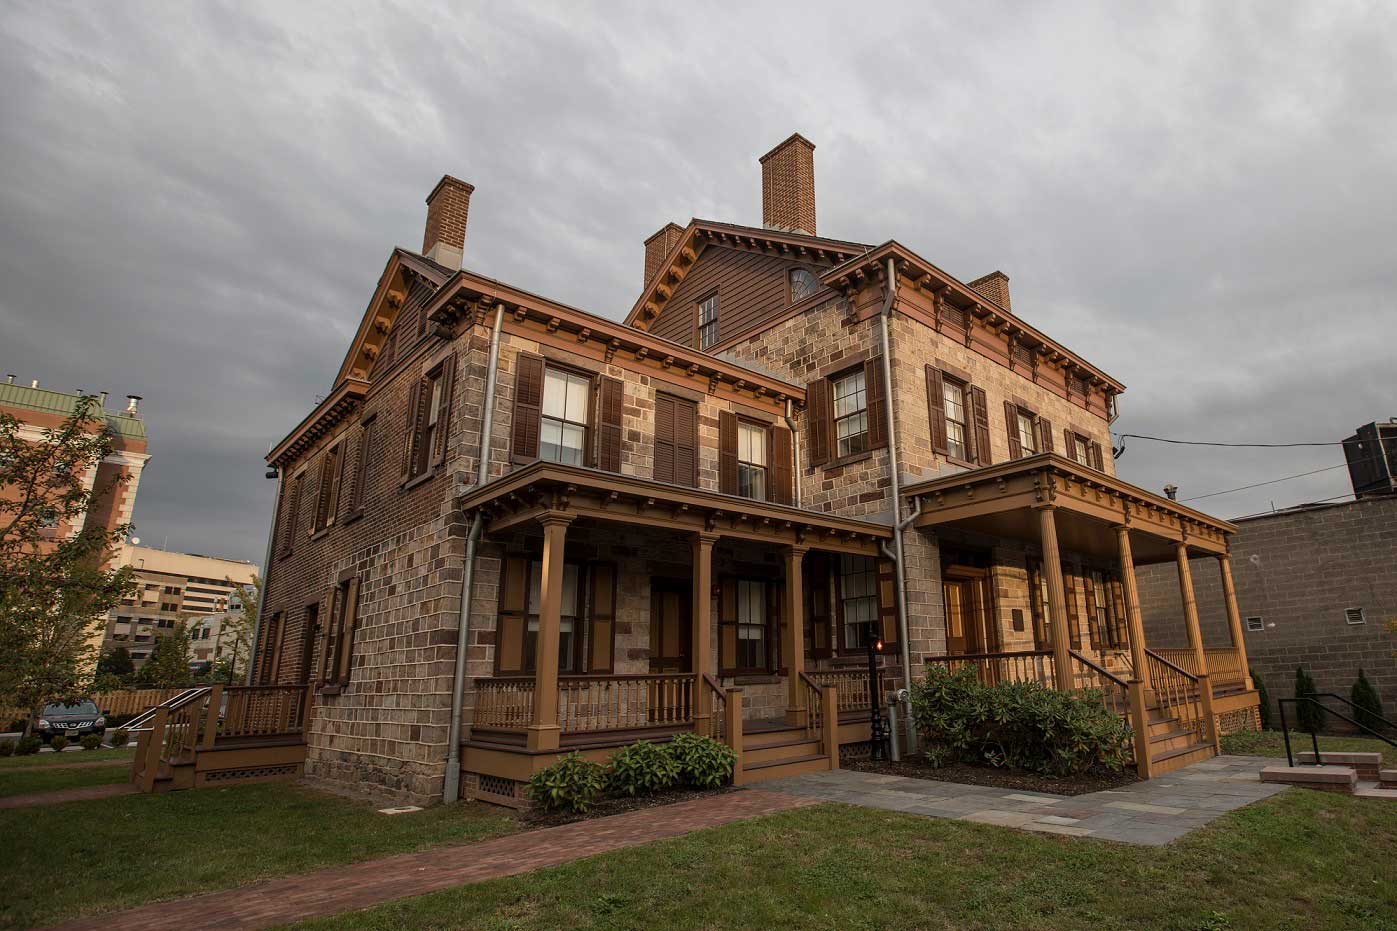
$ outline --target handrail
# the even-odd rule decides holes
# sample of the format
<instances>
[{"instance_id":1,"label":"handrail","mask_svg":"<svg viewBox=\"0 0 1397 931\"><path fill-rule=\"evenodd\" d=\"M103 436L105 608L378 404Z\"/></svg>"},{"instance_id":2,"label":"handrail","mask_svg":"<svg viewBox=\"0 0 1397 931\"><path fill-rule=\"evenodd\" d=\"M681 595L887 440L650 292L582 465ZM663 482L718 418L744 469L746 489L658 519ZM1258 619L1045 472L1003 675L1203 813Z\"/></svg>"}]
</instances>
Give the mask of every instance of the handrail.
<instances>
[{"instance_id":1,"label":"handrail","mask_svg":"<svg viewBox=\"0 0 1397 931\"><path fill-rule=\"evenodd\" d=\"M1123 688L1128 688L1127 683L1114 674L1094 662L1082 654L1075 651L1069 651L1070 655L1078 660L1084 665L1088 667L1104 678Z\"/></svg>"},{"instance_id":2,"label":"handrail","mask_svg":"<svg viewBox=\"0 0 1397 931\"><path fill-rule=\"evenodd\" d=\"M130 733L146 732L153 729L145 726L150 720L154 718L158 709L163 708L174 710L182 707L190 701L207 693L210 687L205 686L189 687L176 695L159 704L147 709L128 722L122 729Z\"/></svg>"},{"instance_id":3,"label":"handrail","mask_svg":"<svg viewBox=\"0 0 1397 931\"><path fill-rule=\"evenodd\" d=\"M1145 649L1147 657L1152 658L1170 669L1191 680L1196 682L1198 677L1172 662L1150 649Z\"/></svg>"},{"instance_id":4,"label":"handrail","mask_svg":"<svg viewBox=\"0 0 1397 931\"><path fill-rule=\"evenodd\" d=\"M1301 702L1308 702L1325 714L1331 714L1396 748L1397 742L1350 717L1325 706L1317 699L1321 697L1332 697L1337 698L1356 708L1352 702L1332 693L1314 693L1314 696L1301 696L1278 699L1278 703L1286 752L1288 766L1294 766L1285 708L1287 704L1297 705ZM1315 758L1315 765L1322 765L1316 730L1311 730L1312 745ZM1382 718L1385 724L1393 727L1392 723Z\"/></svg>"},{"instance_id":5,"label":"handrail","mask_svg":"<svg viewBox=\"0 0 1397 931\"><path fill-rule=\"evenodd\" d=\"M806 711L805 730L807 738L819 740L823 731L823 722L826 711L823 707L822 700L822 686L810 675L802 670L797 677L805 695Z\"/></svg>"},{"instance_id":6,"label":"handrail","mask_svg":"<svg viewBox=\"0 0 1397 931\"><path fill-rule=\"evenodd\" d=\"M952 659L957 660L969 660L1007 658L1013 658L1027 656L1051 656L1053 652L1049 649L1032 649L1034 650L989 652L960 654L924 654L923 663L927 662Z\"/></svg>"},{"instance_id":7,"label":"handrail","mask_svg":"<svg viewBox=\"0 0 1397 931\"><path fill-rule=\"evenodd\" d=\"M810 678L820 687L832 685L838 689L837 695L838 709L841 713L846 712L868 714L870 707L869 673L864 665L858 668L851 668L807 671Z\"/></svg>"},{"instance_id":8,"label":"handrail","mask_svg":"<svg viewBox=\"0 0 1397 931\"><path fill-rule=\"evenodd\" d=\"M1201 740L1209 733L1208 723L1204 720L1199 679L1185 670L1147 648L1145 652L1146 663L1149 668L1149 679L1156 698L1164 712L1184 725Z\"/></svg>"},{"instance_id":9,"label":"handrail","mask_svg":"<svg viewBox=\"0 0 1397 931\"><path fill-rule=\"evenodd\" d=\"M702 676L702 686L708 693L710 704L709 709L708 732L705 736L726 743L726 718L727 694L718 679L706 671Z\"/></svg>"},{"instance_id":10,"label":"handrail","mask_svg":"<svg viewBox=\"0 0 1397 931\"><path fill-rule=\"evenodd\" d=\"M1088 670L1087 677L1090 684L1087 688L1093 688L1101 694L1103 703L1107 710L1129 720L1130 714L1130 698L1129 687L1126 682L1078 652L1069 649L1069 655L1073 663L1082 665ZM1076 693L1084 690L1077 685L1080 674L1074 669L1072 673L1072 683ZM1093 674L1098 681L1090 682Z\"/></svg>"},{"instance_id":11,"label":"handrail","mask_svg":"<svg viewBox=\"0 0 1397 931\"><path fill-rule=\"evenodd\" d=\"M965 666L973 667L980 682L987 686L1005 682L1033 681L1051 687L1054 683L1053 671L1050 667L1052 650L1032 650L966 654L924 655L924 662L929 666L933 664L944 666L953 672Z\"/></svg>"}]
</instances>

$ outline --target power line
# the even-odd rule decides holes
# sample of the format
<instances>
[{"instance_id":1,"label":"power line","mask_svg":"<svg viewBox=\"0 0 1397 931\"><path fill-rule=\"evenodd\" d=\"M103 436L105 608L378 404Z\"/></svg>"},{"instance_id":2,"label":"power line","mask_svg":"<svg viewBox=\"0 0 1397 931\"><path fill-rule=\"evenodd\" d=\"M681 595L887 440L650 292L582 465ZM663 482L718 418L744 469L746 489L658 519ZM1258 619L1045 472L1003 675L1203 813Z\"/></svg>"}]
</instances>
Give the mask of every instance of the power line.
<instances>
[{"instance_id":1,"label":"power line","mask_svg":"<svg viewBox=\"0 0 1397 931\"><path fill-rule=\"evenodd\" d=\"M1278 483L1293 479L1312 475L1347 467L1346 463L1291 475L1272 480L1260 482L1222 491L1215 492L1183 499L1183 501L1194 501Z\"/></svg>"},{"instance_id":2,"label":"power line","mask_svg":"<svg viewBox=\"0 0 1397 931\"><path fill-rule=\"evenodd\" d=\"M1320 442L1274 443L1236 443L1184 440L1125 433L1116 434L1123 439L1130 438L1180 445L1243 448L1281 448L1342 446L1352 443L1356 444L1362 442L1356 439L1340 441Z\"/></svg>"}]
</instances>

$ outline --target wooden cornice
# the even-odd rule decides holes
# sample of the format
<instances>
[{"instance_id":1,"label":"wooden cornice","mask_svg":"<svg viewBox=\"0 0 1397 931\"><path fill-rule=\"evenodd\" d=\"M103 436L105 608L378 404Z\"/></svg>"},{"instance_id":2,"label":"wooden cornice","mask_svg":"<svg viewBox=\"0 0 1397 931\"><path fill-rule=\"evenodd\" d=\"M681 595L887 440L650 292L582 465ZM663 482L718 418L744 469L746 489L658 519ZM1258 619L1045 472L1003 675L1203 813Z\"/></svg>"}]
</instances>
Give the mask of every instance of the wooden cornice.
<instances>
[{"instance_id":1,"label":"wooden cornice","mask_svg":"<svg viewBox=\"0 0 1397 931\"><path fill-rule=\"evenodd\" d=\"M279 467L309 447L332 430L361 404L369 388L369 383L364 380L351 378L340 382L334 390L281 441L267 454L266 461L270 464Z\"/></svg>"}]
</instances>

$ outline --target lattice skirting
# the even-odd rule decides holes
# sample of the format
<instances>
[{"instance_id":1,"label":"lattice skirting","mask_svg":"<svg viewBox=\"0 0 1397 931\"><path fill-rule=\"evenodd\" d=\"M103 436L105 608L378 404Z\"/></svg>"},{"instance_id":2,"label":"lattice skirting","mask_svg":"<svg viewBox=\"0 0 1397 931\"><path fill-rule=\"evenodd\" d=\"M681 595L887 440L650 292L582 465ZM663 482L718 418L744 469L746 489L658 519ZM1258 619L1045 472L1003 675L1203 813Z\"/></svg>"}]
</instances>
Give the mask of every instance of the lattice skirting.
<instances>
[{"instance_id":1,"label":"lattice skirting","mask_svg":"<svg viewBox=\"0 0 1397 931\"><path fill-rule=\"evenodd\" d=\"M1226 735L1246 731L1257 731L1261 729L1260 723L1259 708L1252 706L1216 715L1217 726L1219 735Z\"/></svg>"},{"instance_id":2,"label":"lattice skirting","mask_svg":"<svg viewBox=\"0 0 1397 931\"><path fill-rule=\"evenodd\" d=\"M259 781L279 779L295 779L300 773L300 764L284 764L208 771L202 774L202 780L205 784L244 781Z\"/></svg>"},{"instance_id":3,"label":"lattice skirting","mask_svg":"<svg viewBox=\"0 0 1397 931\"><path fill-rule=\"evenodd\" d=\"M841 764L870 760L872 749L870 740L853 743L842 743L839 748L839 759Z\"/></svg>"},{"instance_id":4,"label":"lattice skirting","mask_svg":"<svg viewBox=\"0 0 1397 931\"><path fill-rule=\"evenodd\" d=\"M467 772L463 774L462 785L462 797L468 799L474 799L517 808L526 808L528 804L525 794L526 783L502 777Z\"/></svg>"}]
</instances>

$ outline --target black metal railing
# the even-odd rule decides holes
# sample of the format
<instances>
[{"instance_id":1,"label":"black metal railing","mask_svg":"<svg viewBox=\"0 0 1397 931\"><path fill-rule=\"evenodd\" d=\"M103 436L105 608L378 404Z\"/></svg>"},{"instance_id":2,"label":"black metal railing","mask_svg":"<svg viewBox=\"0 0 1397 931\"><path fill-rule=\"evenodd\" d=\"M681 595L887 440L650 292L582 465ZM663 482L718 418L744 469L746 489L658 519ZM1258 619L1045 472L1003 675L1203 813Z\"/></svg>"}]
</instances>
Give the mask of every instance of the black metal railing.
<instances>
[{"instance_id":1,"label":"black metal railing","mask_svg":"<svg viewBox=\"0 0 1397 931\"><path fill-rule=\"evenodd\" d=\"M1332 698L1342 702L1356 712L1362 711L1368 716L1375 717L1388 727L1397 730L1397 725L1368 709L1361 709L1350 700L1334 693L1315 693L1311 695L1278 699L1279 710L1288 766L1295 766L1291 745L1286 710L1287 705L1297 706L1301 703L1307 703L1316 708L1324 715L1331 715L1396 748L1397 742L1351 717L1326 706L1319 701L1320 698ZM1318 742L1317 729L1309 729L1315 761L1313 765L1323 765Z\"/></svg>"}]
</instances>

